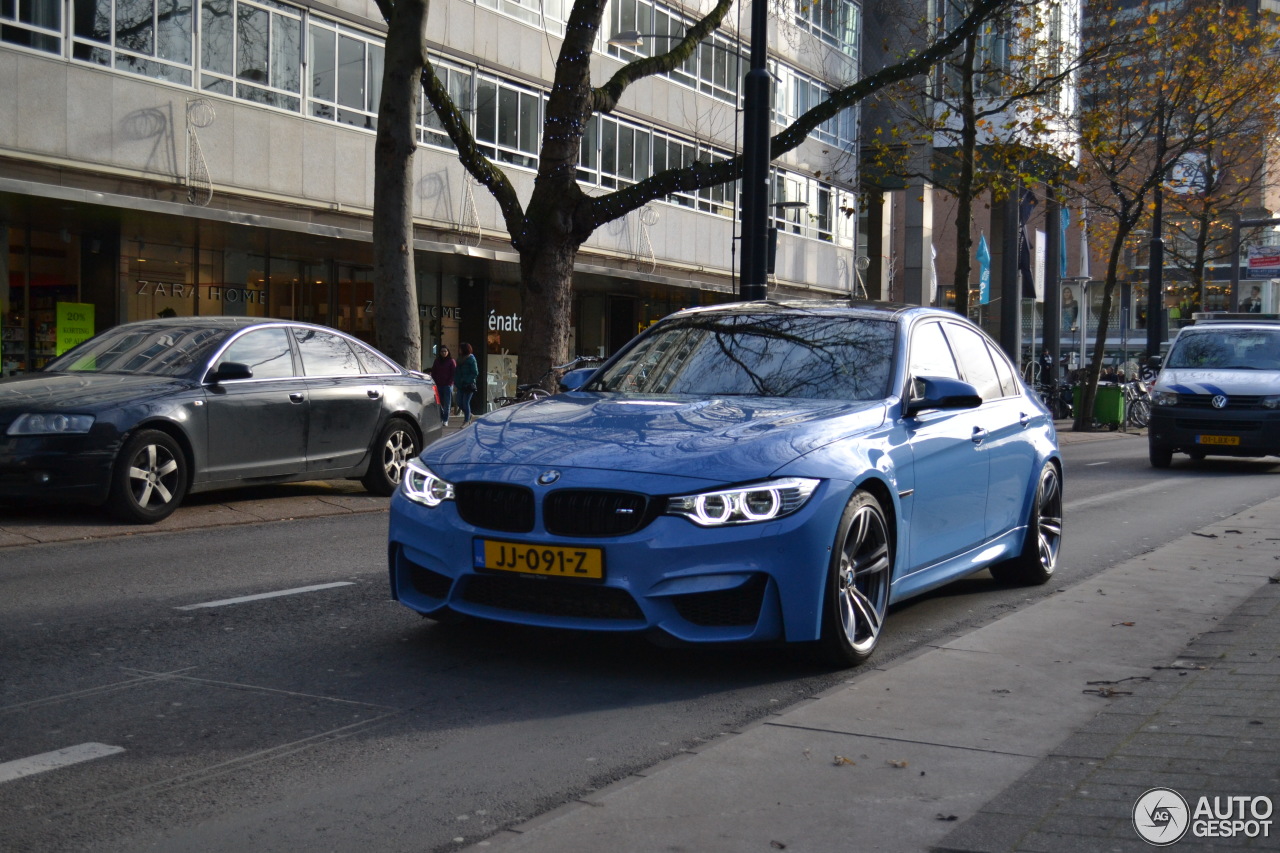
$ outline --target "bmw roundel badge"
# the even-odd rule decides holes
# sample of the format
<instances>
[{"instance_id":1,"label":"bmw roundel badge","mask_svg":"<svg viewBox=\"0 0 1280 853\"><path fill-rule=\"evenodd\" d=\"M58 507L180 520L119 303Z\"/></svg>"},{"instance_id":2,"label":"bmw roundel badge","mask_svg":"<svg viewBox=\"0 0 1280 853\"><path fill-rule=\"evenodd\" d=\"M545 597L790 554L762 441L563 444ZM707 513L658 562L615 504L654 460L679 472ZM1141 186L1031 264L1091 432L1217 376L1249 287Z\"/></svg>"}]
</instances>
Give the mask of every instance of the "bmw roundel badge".
<instances>
[{"instance_id":1,"label":"bmw roundel badge","mask_svg":"<svg viewBox=\"0 0 1280 853\"><path fill-rule=\"evenodd\" d=\"M536 482L540 485L550 485L556 482L561 476L559 471L554 469L553 469L542 472L537 478Z\"/></svg>"}]
</instances>

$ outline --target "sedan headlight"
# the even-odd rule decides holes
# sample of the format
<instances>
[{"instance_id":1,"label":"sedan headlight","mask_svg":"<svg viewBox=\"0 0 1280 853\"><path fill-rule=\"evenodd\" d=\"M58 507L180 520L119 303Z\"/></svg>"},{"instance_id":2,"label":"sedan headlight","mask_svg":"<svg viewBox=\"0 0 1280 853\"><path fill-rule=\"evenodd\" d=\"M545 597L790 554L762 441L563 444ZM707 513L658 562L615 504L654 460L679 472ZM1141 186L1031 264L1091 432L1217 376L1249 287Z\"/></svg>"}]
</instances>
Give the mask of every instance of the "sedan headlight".
<instances>
[{"instance_id":1,"label":"sedan headlight","mask_svg":"<svg viewBox=\"0 0 1280 853\"><path fill-rule=\"evenodd\" d=\"M9 436L58 435L87 434L95 421L94 415L78 414L44 413L24 413L12 422L6 431Z\"/></svg>"},{"instance_id":2,"label":"sedan headlight","mask_svg":"<svg viewBox=\"0 0 1280 853\"><path fill-rule=\"evenodd\" d=\"M407 463L401 486L404 494L409 500L430 507L436 507L445 501L454 499L454 485L438 477L421 463L418 459L414 458Z\"/></svg>"},{"instance_id":3,"label":"sedan headlight","mask_svg":"<svg viewBox=\"0 0 1280 853\"><path fill-rule=\"evenodd\" d=\"M665 513L684 517L696 524L706 527L761 522L780 518L795 512L803 506L819 485L820 480L801 478L783 478L732 488L669 498Z\"/></svg>"},{"instance_id":4,"label":"sedan headlight","mask_svg":"<svg viewBox=\"0 0 1280 853\"><path fill-rule=\"evenodd\" d=\"M1157 390L1151 393L1152 404L1158 406L1173 406L1178 404L1178 393L1170 391Z\"/></svg>"}]
</instances>

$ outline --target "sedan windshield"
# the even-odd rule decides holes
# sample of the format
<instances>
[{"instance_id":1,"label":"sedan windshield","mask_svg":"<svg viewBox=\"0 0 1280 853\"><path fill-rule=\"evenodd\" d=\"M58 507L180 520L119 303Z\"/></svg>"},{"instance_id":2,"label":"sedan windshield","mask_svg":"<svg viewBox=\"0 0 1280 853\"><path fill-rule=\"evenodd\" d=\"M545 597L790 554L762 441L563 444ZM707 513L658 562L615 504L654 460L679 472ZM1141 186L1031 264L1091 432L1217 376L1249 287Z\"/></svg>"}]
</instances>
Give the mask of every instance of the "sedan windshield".
<instances>
[{"instance_id":1,"label":"sedan windshield","mask_svg":"<svg viewBox=\"0 0 1280 853\"><path fill-rule=\"evenodd\" d=\"M1186 331L1179 336L1166 366L1170 368L1231 369L1251 369L1274 370L1280 369L1280 329L1206 329L1202 331Z\"/></svg>"},{"instance_id":2,"label":"sedan windshield","mask_svg":"<svg viewBox=\"0 0 1280 853\"><path fill-rule=\"evenodd\" d=\"M640 340L587 389L626 393L718 396L733 395L852 400L870 400L886 398L892 370L896 324L889 321L817 314L768 313L752 315L699 314L668 321Z\"/></svg>"},{"instance_id":3,"label":"sedan windshield","mask_svg":"<svg viewBox=\"0 0 1280 853\"><path fill-rule=\"evenodd\" d=\"M80 345L51 362L44 369L49 372L137 374L174 377L189 375L198 366L202 366L228 334L228 330L200 327L164 326L142 327L131 325L111 330Z\"/></svg>"}]
</instances>

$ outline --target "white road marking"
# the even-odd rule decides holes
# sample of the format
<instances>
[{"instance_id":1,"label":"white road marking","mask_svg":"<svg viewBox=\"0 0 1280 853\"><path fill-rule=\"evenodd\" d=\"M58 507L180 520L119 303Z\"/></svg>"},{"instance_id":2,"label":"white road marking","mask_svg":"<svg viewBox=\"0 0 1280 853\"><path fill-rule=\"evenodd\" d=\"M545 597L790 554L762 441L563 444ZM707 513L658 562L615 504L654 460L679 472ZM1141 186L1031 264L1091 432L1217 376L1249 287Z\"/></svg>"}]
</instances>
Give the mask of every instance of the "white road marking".
<instances>
[{"instance_id":1,"label":"white road marking","mask_svg":"<svg viewBox=\"0 0 1280 853\"><path fill-rule=\"evenodd\" d=\"M1102 462L1087 463L1086 467L1091 467L1105 465L1111 463L1108 461L1100 461Z\"/></svg>"},{"instance_id":2,"label":"white road marking","mask_svg":"<svg viewBox=\"0 0 1280 853\"><path fill-rule=\"evenodd\" d=\"M1064 508L1073 511L1096 505L1109 503L1143 493L1151 493L1153 485L1145 485L1080 499L1064 502ZM1069 484L1066 491L1070 490Z\"/></svg>"},{"instance_id":3,"label":"white road marking","mask_svg":"<svg viewBox=\"0 0 1280 853\"><path fill-rule=\"evenodd\" d=\"M220 600L182 606L174 608L180 610L188 610L226 606L235 604L328 589L350 585L355 582L336 582L265 593Z\"/></svg>"},{"instance_id":4,"label":"white road marking","mask_svg":"<svg viewBox=\"0 0 1280 853\"><path fill-rule=\"evenodd\" d=\"M125 748L93 742L89 742L70 747L0 764L0 783L11 781L42 772L123 752Z\"/></svg>"}]
</instances>

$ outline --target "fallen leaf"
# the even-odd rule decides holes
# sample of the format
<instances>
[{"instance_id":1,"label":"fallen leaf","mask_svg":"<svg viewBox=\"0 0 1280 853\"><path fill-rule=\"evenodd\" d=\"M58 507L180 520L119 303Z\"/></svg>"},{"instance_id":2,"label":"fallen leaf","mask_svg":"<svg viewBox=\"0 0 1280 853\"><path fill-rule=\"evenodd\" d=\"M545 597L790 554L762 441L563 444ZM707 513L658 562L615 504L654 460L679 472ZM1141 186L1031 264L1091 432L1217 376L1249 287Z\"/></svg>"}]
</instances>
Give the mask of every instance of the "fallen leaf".
<instances>
[{"instance_id":1,"label":"fallen leaf","mask_svg":"<svg viewBox=\"0 0 1280 853\"><path fill-rule=\"evenodd\" d=\"M886 763L891 766L898 768L906 768L909 762L905 760L888 760Z\"/></svg>"},{"instance_id":2,"label":"fallen leaf","mask_svg":"<svg viewBox=\"0 0 1280 853\"><path fill-rule=\"evenodd\" d=\"M943 821L954 821L958 820L958 815L945 815L939 812L936 816L936 820Z\"/></svg>"},{"instance_id":3,"label":"fallen leaf","mask_svg":"<svg viewBox=\"0 0 1280 853\"><path fill-rule=\"evenodd\" d=\"M835 755L832 763L836 766L849 765L855 765L856 762L843 756Z\"/></svg>"},{"instance_id":4,"label":"fallen leaf","mask_svg":"<svg viewBox=\"0 0 1280 853\"><path fill-rule=\"evenodd\" d=\"M1218 538L1216 534L1209 534L1201 533L1196 531L1192 531L1193 535L1200 536L1204 538L1210 538L1214 539Z\"/></svg>"},{"instance_id":5,"label":"fallen leaf","mask_svg":"<svg viewBox=\"0 0 1280 853\"><path fill-rule=\"evenodd\" d=\"M1135 623L1131 621L1125 621L1127 622L1113 623L1112 627L1120 626L1124 626L1131 627L1135 625Z\"/></svg>"},{"instance_id":6,"label":"fallen leaf","mask_svg":"<svg viewBox=\"0 0 1280 853\"><path fill-rule=\"evenodd\" d=\"M807 748L803 750L803 753L805 760L809 760L811 758L812 750Z\"/></svg>"},{"instance_id":7,"label":"fallen leaf","mask_svg":"<svg viewBox=\"0 0 1280 853\"><path fill-rule=\"evenodd\" d=\"M775 849L780 849L778 850L786 849L786 844L775 840L771 840L770 845Z\"/></svg>"}]
</instances>

